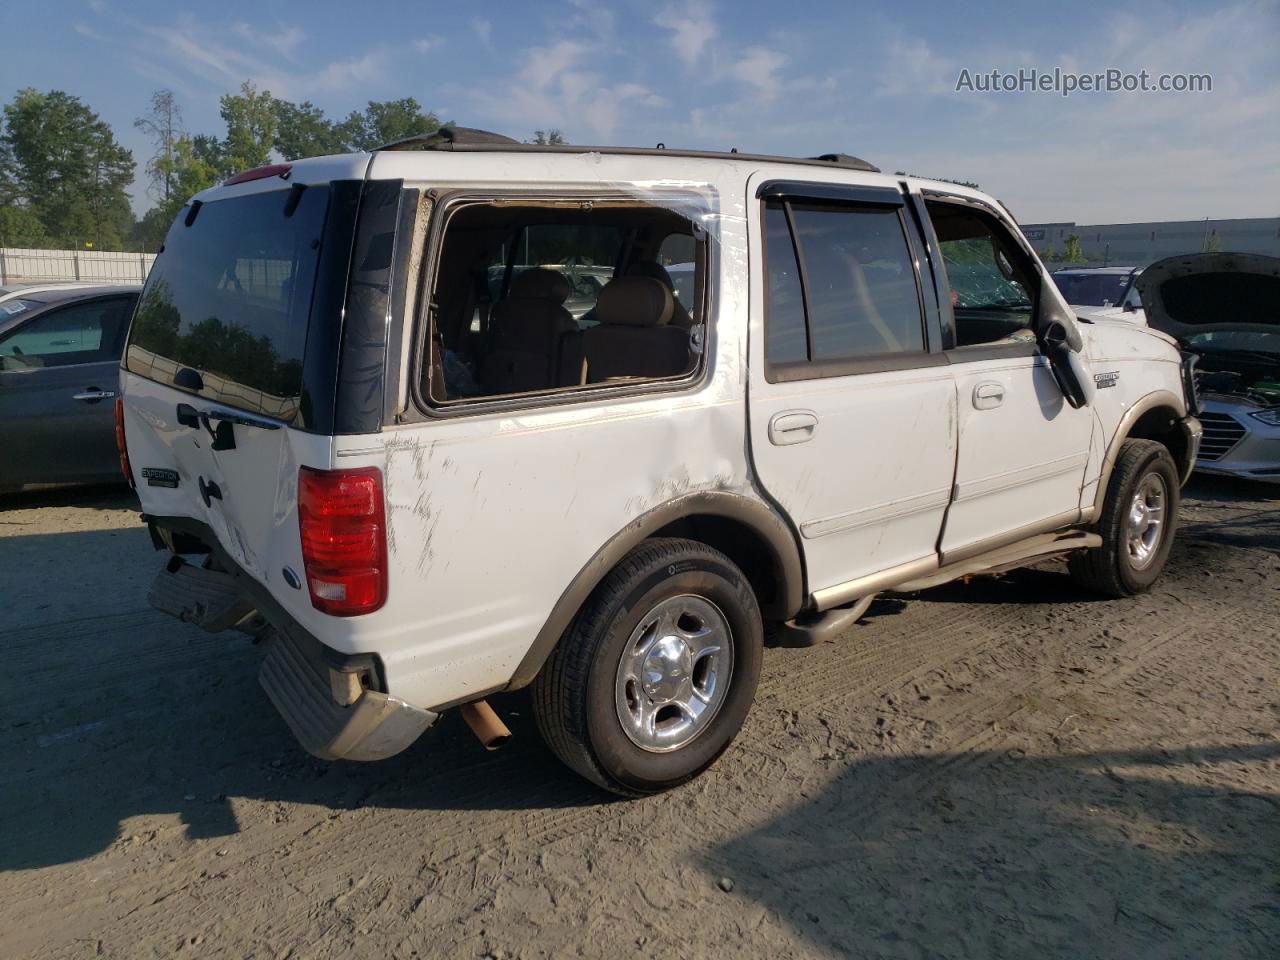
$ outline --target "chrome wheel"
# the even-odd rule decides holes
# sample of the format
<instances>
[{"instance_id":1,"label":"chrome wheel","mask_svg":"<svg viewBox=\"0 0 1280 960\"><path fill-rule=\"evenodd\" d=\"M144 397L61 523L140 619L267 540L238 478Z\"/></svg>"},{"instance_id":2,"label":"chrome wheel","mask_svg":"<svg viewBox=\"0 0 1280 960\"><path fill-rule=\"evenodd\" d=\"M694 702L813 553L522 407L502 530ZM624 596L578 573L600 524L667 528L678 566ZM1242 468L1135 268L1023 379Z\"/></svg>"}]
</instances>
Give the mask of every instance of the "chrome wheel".
<instances>
[{"instance_id":1,"label":"chrome wheel","mask_svg":"<svg viewBox=\"0 0 1280 960\"><path fill-rule=\"evenodd\" d=\"M706 729L726 700L734 665L732 633L726 618L716 605L701 597L685 594L662 601L642 618L624 649L616 674L615 701L617 715L627 736L638 747L655 753L670 752L686 745Z\"/></svg>"},{"instance_id":2,"label":"chrome wheel","mask_svg":"<svg viewBox=\"0 0 1280 960\"><path fill-rule=\"evenodd\" d=\"M1127 515L1125 539L1130 564L1136 569L1143 569L1151 563L1157 554L1163 538L1166 518L1167 489L1164 478L1156 473L1149 473L1142 479L1136 490Z\"/></svg>"}]
</instances>

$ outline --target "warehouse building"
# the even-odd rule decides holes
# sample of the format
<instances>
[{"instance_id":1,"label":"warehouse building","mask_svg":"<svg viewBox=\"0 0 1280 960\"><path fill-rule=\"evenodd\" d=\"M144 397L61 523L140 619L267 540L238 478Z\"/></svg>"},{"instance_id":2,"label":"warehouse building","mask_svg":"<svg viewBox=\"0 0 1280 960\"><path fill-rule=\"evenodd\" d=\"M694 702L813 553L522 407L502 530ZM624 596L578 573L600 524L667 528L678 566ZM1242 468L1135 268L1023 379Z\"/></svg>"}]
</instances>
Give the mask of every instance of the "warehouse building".
<instances>
[{"instance_id":1,"label":"warehouse building","mask_svg":"<svg viewBox=\"0 0 1280 960\"><path fill-rule=\"evenodd\" d=\"M1171 255L1212 251L1256 253L1280 257L1280 217L1087 225L1065 222L1028 224L1023 226L1024 233L1034 248L1054 266L1065 256L1070 236L1077 236L1082 256L1089 262L1098 265L1126 265L1141 266Z\"/></svg>"}]
</instances>

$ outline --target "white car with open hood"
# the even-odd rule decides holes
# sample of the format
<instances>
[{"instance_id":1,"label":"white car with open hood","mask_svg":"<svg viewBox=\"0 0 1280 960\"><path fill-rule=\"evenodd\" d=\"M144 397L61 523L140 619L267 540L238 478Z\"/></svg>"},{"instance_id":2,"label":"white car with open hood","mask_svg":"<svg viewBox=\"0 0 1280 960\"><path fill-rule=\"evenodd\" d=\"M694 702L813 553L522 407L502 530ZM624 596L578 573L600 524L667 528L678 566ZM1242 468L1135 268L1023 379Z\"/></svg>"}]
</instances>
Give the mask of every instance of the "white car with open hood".
<instances>
[{"instance_id":1,"label":"white car with open hood","mask_svg":"<svg viewBox=\"0 0 1280 960\"><path fill-rule=\"evenodd\" d=\"M1065 554L1077 580L1112 597L1146 590L1162 570L1200 433L1176 343L1146 327L1079 324L1006 210L989 196L958 185L887 174L844 154L805 159L681 151L524 145L480 131L450 130L377 151L262 167L194 197L172 225L139 303L123 361L119 428L145 516L167 560L152 589L153 604L212 630L239 628L265 640L261 684L304 746L319 757L373 760L399 752L454 706L490 739L503 730L484 697L530 685L539 730L558 757L602 787L629 796L684 783L714 762L740 729L755 693L767 623L783 644L807 644L848 629L876 596Z\"/></svg>"}]
</instances>

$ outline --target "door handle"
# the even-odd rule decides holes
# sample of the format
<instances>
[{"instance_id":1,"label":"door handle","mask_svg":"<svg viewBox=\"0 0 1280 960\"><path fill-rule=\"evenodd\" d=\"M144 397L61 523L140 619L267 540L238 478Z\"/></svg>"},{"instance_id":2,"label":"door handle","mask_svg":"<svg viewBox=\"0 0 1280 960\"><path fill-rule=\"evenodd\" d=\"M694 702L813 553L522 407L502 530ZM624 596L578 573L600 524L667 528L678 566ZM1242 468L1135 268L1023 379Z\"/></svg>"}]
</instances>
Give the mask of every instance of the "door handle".
<instances>
[{"instance_id":1,"label":"door handle","mask_svg":"<svg viewBox=\"0 0 1280 960\"><path fill-rule=\"evenodd\" d=\"M769 440L775 445L789 445L808 441L814 436L818 423L818 416L810 411L784 411L771 418L768 430Z\"/></svg>"},{"instance_id":2,"label":"door handle","mask_svg":"<svg viewBox=\"0 0 1280 960\"><path fill-rule=\"evenodd\" d=\"M991 381L980 383L974 388L972 400L974 408L981 410L999 407L1003 403L1004 395L1004 388L1002 384Z\"/></svg>"},{"instance_id":3,"label":"door handle","mask_svg":"<svg viewBox=\"0 0 1280 960\"><path fill-rule=\"evenodd\" d=\"M105 390L100 390L95 387L88 387L83 391L72 395L72 399L89 402L97 402L106 399L113 399L116 395L115 391Z\"/></svg>"}]
</instances>

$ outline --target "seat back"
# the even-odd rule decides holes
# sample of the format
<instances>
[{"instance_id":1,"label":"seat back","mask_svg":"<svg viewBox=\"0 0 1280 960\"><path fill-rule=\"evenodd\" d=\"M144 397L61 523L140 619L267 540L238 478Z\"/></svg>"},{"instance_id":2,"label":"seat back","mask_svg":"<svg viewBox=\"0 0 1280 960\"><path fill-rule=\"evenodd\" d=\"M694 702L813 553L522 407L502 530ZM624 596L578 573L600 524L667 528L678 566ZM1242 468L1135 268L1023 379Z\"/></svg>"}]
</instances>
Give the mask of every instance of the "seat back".
<instances>
[{"instance_id":1,"label":"seat back","mask_svg":"<svg viewBox=\"0 0 1280 960\"><path fill-rule=\"evenodd\" d=\"M547 389L558 385L558 364L562 337L577 330L577 325L572 316L562 305L569 292L569 282L557 271L534 267L519 274L512 286L511 296L493 307L487 348L480 364L480 375L486 389L493 393L513 393Z\"/></svg>"},{"instance_id":2,"label":"seat back","mask_svg":"<svg viewBox=\"0 0 1280 960\"><path fill-rule=\"evenodd\" d=\"M688 369L690 358L690 332L668 325L674 309L670 289L652 277L626 276L613 279L601 290L594 312L599 324L582 332L582 344L589 384L622 377L661 377L676 376Z\"/></svg>"}]
</instances>

